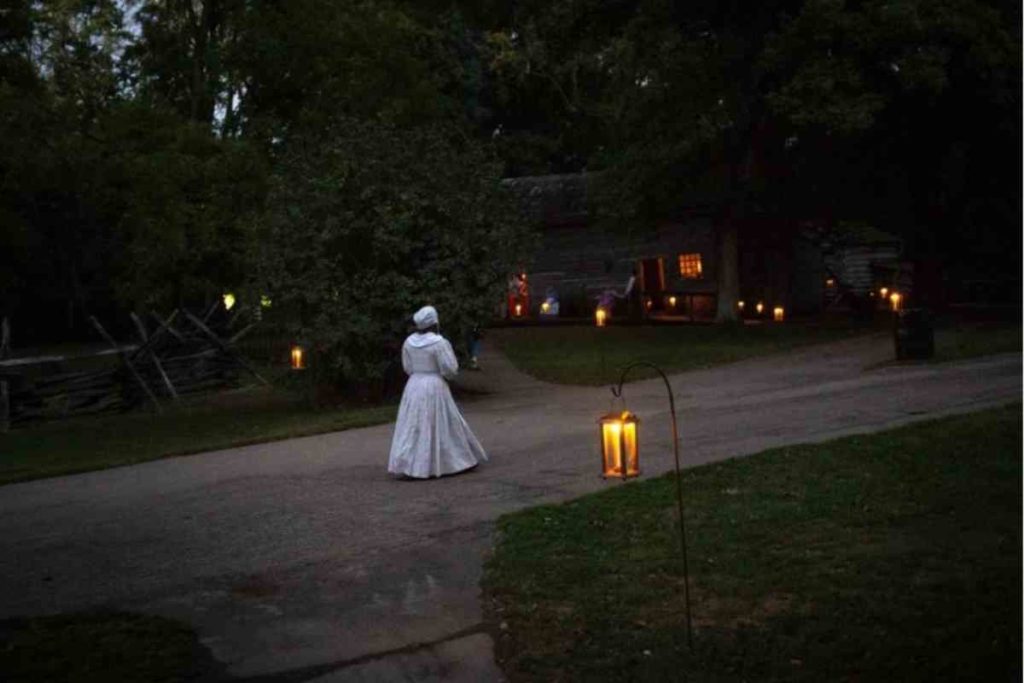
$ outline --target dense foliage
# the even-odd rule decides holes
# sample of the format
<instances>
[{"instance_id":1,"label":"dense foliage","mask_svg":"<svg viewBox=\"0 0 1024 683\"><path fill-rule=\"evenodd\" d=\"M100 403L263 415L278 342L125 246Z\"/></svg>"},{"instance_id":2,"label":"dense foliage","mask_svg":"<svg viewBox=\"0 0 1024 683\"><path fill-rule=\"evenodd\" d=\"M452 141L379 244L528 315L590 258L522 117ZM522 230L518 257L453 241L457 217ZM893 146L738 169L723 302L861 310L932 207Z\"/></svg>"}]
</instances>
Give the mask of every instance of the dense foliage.
<instances>
[{"instance_id":1,"label":"dense foliage","mask_svg":"<svg viewBox=\"0 0 1024 683\"><path fill-rule=\"evenodd\" d=\"M969 275L1020 279L1020 6L1003 0L773 0L759 3L659 0L422 0L288 0L0 0L0 314L12 317L17 336L59 338L90 333L81 321L90 314L123 319L127 310L203 304L260 279L257 225L308 231L324 222L288 214L287 203L313 192L304 173L324 175L314 205L370 220L369 208L329 189L357 153L370 171L344 180L393 205L375 210L381 232L407 239L404 212L419 210L393 183L409 183L412 197L431 189L440 204L490 196L498 177L600 169L598 217L612 229L638 229L696 204L712 211L722 227L720 303L730 313L736 220L752 215L870 223L905 236L912 255L943 259ZM483 270L511 269L520 255L505 248L517 239L500 203L485 202L492 230L472 234L497 260ZM348 314L389 316L423 294L411 284L393 292L393 309L361 308L369 294L347 307ZM437 158L415 157L390 148L395 137L436 145ZM380 273L381 282L412 283L407 272ZM330 365L351 373L359 361L339 358ZM465 292L479 310L490 290ZM455 240L466 225L453 220L445 235ZM371 142L357 140L343 129L367 130ZM405 164L404 172L381 172L385 163ZM467 180L476 168L487 190ZM422 250L418 235L401 249ZM425 215L416 219L440 226L441 218ZM321 245L309 239L310 260ZM320 327L303 319L305 334Z\"/></svg>"},{"instance_id":2,"label":"dense foliage","mask_svg":"<svg viewBox=\"0 0 1024 683\"><path fill-rule=\"evenodd\" d=\"M525 233L514 206L500 187L499 167L474 144L444 126L406 130L387 125L340 119L313 135L293 140L281 156L269 198L264 228L258 241L258 291L269 293L275 310L284 311L291 334L314 350L314 366L338 379L381 380L398 365L400 344L410 328L411 314L426 303L438 308L443 333L460 349L471 326L491 320L509 272L511 256L523 253Z\"/></svg>"}]
</instances>

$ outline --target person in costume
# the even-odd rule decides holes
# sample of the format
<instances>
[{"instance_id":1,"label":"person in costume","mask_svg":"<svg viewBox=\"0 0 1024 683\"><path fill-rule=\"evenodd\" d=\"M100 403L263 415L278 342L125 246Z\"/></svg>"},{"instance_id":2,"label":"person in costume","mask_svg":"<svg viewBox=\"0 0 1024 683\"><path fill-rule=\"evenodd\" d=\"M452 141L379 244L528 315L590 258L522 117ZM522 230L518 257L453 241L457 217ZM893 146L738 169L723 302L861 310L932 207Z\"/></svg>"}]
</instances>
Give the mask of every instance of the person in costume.
<instances>
[{"instance_id":1,"label":"person in costume","mask_svg":"<svg viewBox=\"0 0 1024 683\"><path fill-rule=\"evenodd\" d=\"M424 306L412 317L417 330L406 339L402 348L402 365L409 377L402 396L389 456L388 470L391 474L414 478L438 477L467 470L488 459L486 453L461 414L452 397L447 381L458 374L459 366L450 342L439 334L438 312L431 306Z\"/></svg>"}]
</instances>

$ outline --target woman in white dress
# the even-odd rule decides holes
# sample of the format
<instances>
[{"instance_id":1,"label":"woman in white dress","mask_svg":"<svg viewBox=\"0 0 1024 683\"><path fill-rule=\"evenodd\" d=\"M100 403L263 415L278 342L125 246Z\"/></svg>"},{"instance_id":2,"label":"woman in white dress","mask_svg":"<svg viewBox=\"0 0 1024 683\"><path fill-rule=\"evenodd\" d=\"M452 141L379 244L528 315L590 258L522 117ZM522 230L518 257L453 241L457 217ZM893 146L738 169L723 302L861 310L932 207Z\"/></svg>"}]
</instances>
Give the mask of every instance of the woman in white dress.
<instances>
[{"instance_id":1,"label":"woman in white dress","mask_svg":"<svg viewBox=\"0 0 1024 683\"><path fill-rule=\"evenodd\" d=\"M469 469L487 460L487 455L456 406L446 380L454 378L458 372L458 362L449 342L438 333L438 315L433 307L425 306L412 317L418 331L410 335L403 344L402 353L403 368L409 377L402 396L389 457L388 472L415 478L437 477Z\"/></svg>"}]
</instances>

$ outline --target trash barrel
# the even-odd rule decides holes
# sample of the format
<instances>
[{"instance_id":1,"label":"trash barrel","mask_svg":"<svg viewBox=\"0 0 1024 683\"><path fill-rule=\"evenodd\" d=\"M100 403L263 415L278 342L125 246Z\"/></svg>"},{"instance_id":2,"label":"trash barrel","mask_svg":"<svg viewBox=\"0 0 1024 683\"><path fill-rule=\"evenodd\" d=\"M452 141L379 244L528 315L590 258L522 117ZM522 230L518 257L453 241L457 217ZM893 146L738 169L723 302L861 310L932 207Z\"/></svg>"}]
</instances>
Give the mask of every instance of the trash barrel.
<instances>
[{"instance_id":1,"label":"trash barrel","mask_svg":"<svg viewBox=\"0 0 1024 683\"><path fill-rule=\"evenodd\" d=\"M898 360L931 358L934 353L934 333L932 320L927 310L923 309L907 309L896 312L895 331L894 335L896 356Z\"/></svg>"}]
</instances>

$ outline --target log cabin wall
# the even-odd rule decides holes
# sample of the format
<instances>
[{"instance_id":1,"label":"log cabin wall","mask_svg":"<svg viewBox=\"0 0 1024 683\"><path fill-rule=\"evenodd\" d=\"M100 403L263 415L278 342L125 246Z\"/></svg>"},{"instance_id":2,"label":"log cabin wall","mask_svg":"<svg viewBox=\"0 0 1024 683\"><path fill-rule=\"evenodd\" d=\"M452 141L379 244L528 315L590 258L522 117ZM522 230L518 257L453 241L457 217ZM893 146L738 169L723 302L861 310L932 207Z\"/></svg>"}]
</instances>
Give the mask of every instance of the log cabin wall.
<instances>
[{"instance_id":1,"label":"log cabin wall","mask_svg":"<svg viewBox=\"0 0 1024 683\"><path fill-rule=\"evenodd\" d=\"M548 291L560 299L560 317L586 317L593 314L597 297L607 289L623 293L630 276L637 269L637 285L652 302L653 312L665 312L667 296L676 295L679 303L674 312L697 318L713 317L715 309L716 275L716 246L714 225L710 217L696 213L681 220L662 221L645 229L604 229L588 222L587 202L588 178L579 174L508 179L504 182L517 196L526 214L540 226L538 241L532 259L523 265L529 284L530 294L528 315L536 315ZM684 278L680 271L680 254L700 254L700 278ZM654 287L642 277L641 261L660 259L662 275L660 286Z\"/></svg>"},{"instance_id":2,"label":"log cabin wall","mask_svg":"<svg viewBox=\"0 0 1024 683\"><path fill-rule=\"evenodd\" d=\"M665 222L646 231L639 230L614 232L578 223L545 227L534 259L526 267L533 300L538 306L549 287L557 294L566 315L590 315L590 310L579 312L570 309L578 308L587 300L592 310L595 298L608 289L622 293L631 274L637 269L638 285L646 296L691 295L713 296L716 290L715 236L712 222L706 218L696 218L681 222ZM645 287L640 269L641 261L660 259L663 273L663 288L652 292L649 284ZM701 277L697 279L682 278L678 259L681 254L700 254ZM662 302L655 300L655 309L662 309Z\"/></svg>"}]
</instances>

